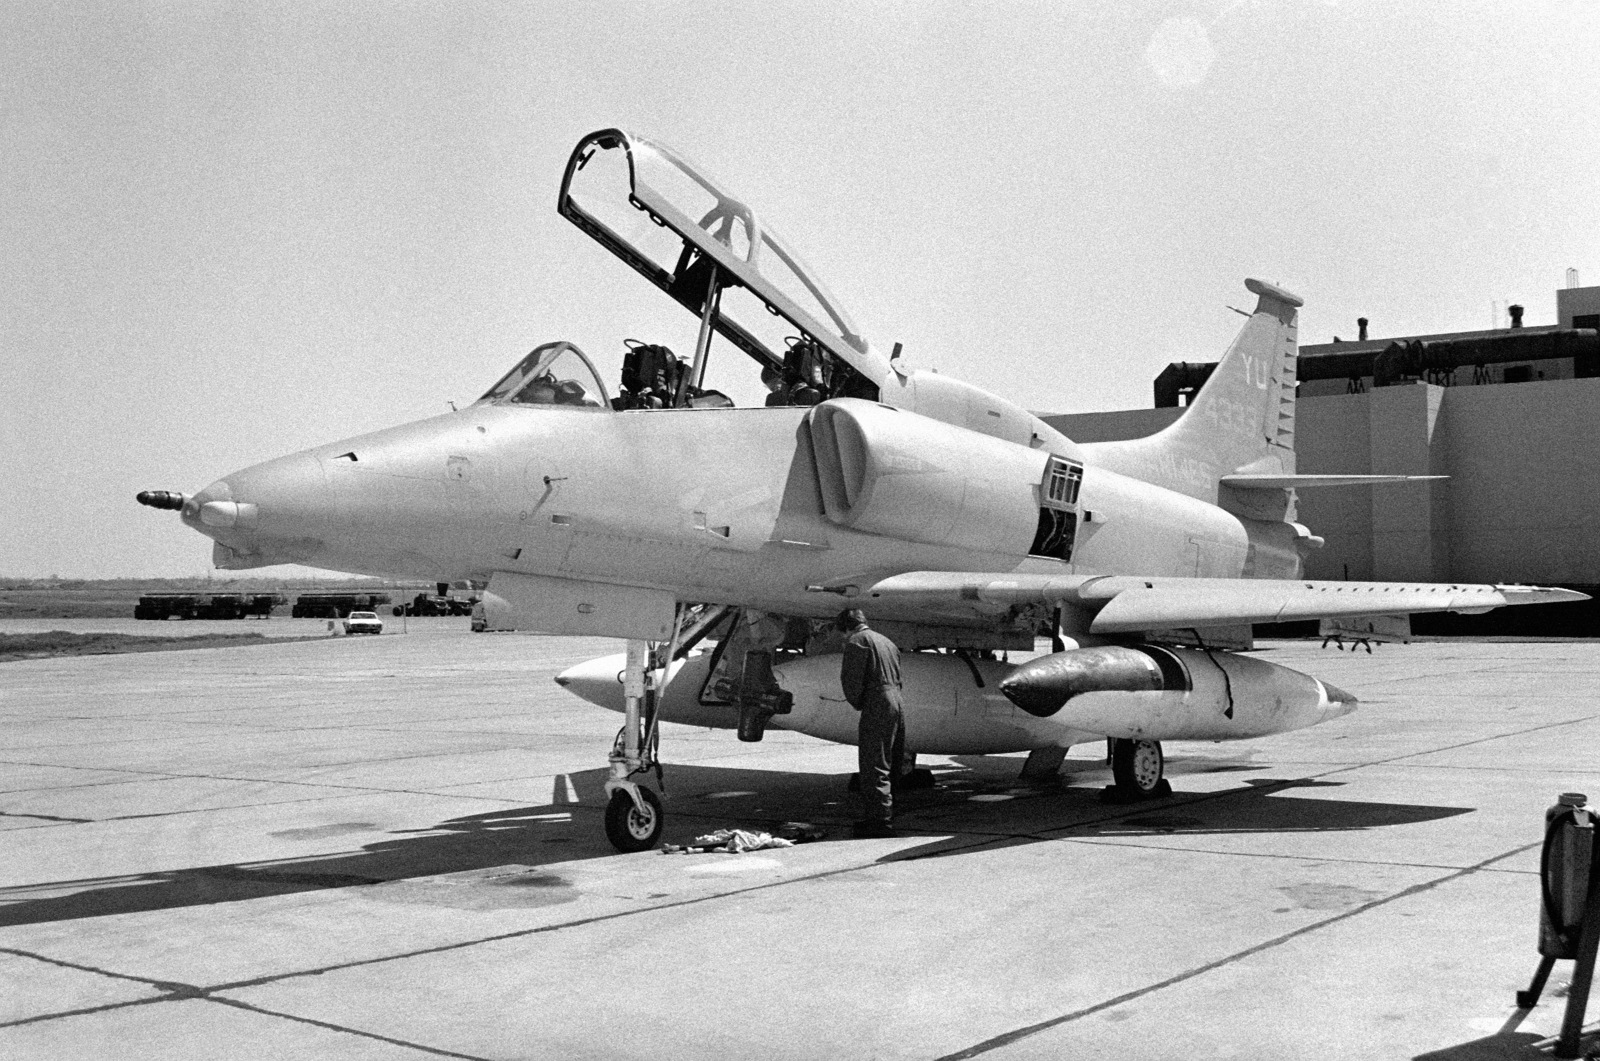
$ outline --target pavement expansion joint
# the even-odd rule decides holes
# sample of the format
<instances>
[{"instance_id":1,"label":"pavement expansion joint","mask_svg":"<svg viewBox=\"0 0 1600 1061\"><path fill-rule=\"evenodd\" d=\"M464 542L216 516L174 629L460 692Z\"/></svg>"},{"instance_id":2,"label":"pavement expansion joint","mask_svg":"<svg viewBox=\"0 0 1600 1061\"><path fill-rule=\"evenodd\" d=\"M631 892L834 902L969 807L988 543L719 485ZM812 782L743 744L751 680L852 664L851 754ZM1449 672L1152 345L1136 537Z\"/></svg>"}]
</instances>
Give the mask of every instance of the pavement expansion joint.
<instances>
[{"instance_id":1,"label":"pavement expansion joint","mask_svg":"<svg viewBox=\"0 0 1600 1061\"><path fill-rule=\"evenodd\" d=\"M203 1000L265 1016L273 1017L341 1033L382 1042L436 1056L462 1059L466 1061L493 1061L480 1055L457 1052L330 1022L267 1008L233 999L208 995Z\"/></svg>"},{"instance_id":2,"label":"pavement expansion joint","mask_svg":"<svg viewBox=\"0 0 1600 1061\"><path fill-rule=\"evenodd\" d=\"M42 814L0 811L0 817L7 818L14 818L33 819L56 824L81 824L93 822L95 819L55 816Z\"/></svg>"},{"instance_id":3,"label":"pavement expansion joint","mask_svg":"<svg viewBox=\"0 0 1600 1061\"><path fill-rule=\"evenodd\" d=\"M174 1000L168 995L152 997L44 1013L9 1021L0 1022L0 1029L24 1026L139 1007Z\"/></svg>"},{"instance_id":4,"label":"pavement expansion joint","mask_svg":"<svg viewBox=\"0 0 1600 1061\"><path fill-rule=\"evenodd\" d=\"M1311 855L1279 852L1244 851L1187 846L1180 848L1186 853L1271 861L1302 862L1320 865L1329 864L1443 871L1460 870L1463 866L1440 863L1414 862L1378 859L1355 859L1332 857L1322 854ZM1068 836L1064 837L1043 838L1049 841L1090 845L1105 845L1159 851L1181 850L1165 844L1136 842L1144 837L1125 836L1087 837ZM1479 868L1479 872L1533 877L1537 875L1537 871L1485 866Z\"/></svg>"}]
</instances>

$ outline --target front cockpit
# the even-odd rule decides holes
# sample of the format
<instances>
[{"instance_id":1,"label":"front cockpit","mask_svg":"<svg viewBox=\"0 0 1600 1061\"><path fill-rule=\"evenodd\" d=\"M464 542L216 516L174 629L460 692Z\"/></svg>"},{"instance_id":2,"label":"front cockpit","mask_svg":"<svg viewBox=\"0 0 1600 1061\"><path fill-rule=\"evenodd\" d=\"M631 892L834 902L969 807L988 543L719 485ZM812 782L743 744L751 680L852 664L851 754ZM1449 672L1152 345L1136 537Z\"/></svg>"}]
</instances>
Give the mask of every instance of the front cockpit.
<instances>
[{"instance_id":1,"label":"front cockpit","mask_svg":"<svg viewBox=\"0 0 1600 1061\"><path fill-rule=\"evenodd\" d=\"M586 356L573 344L561 341L542 345L531 352L474 404L561 406L583 409L603 409L611 407L597 372Z\"/></svg>"}]
</instances>

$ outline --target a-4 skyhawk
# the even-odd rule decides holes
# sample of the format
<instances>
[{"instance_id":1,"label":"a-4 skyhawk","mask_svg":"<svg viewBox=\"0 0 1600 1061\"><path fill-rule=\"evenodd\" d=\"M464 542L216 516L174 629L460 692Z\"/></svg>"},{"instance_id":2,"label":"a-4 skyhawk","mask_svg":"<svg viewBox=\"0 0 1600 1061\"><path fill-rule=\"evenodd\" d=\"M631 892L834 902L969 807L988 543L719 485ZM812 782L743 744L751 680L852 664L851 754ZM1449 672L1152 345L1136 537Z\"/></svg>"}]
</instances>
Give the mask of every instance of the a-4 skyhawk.
<instances>
[{"instance_id":1,"label":"a-4 skyhawk","mask_svg":"<svg viewBox=\"0 0 1600 1061\"><path fill-rule=\"evenodd\" d=\"M195 494L140 494L214 540L214 564L227 570L290 563L378 576L481 583L490 627L628 638L628 652L571 668L557 679L572 692L627 715L611 754L607 835L622 850L653 845L665 816L648 785L662 720L731 728L756 741L768 725L854 744L857 718L839 690L838 641L828 622L844 606L858 607L904 650L907 755L1026 752L1047 769L1073 744L1110 739L1116 786L1130 798L1164 792L1162 740L1239 740L1313 725L1353 710L1353 697L1312 677L1227 649L1252 622L1457 611L1579 598L1573 591L1512 586L1302 581L1302 556L1321 541L1295 519L1298 488L1403 480L1392 476L1300 476L1294 465L1297 297L1260 280L1245 281L1259 301L1235 342L1181 418L1155 436L1080 446L1015 404L947 375L911 370L866 340L837 301L756 211L664 145L611 128L585 137L570 156L558 210L699 319L692 355L680 359L663 346L630 342L615 398L583 352L565 341L539 346L467 409L311 449L228 475ZM1033 651L1036 636L1053 636L1056 651L1017 667L997 660L998 651ZM763 404L739 408L727 394L764 396Z\"/></svg>"}]
</instances>

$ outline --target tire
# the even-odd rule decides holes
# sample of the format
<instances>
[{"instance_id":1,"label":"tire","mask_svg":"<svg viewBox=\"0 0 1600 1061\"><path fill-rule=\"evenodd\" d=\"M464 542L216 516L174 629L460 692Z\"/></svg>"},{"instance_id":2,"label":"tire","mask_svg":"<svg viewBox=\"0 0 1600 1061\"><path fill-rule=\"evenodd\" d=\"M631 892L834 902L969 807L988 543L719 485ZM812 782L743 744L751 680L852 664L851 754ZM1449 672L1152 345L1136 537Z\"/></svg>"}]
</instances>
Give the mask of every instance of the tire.
<instances>
[{"instance_id":1,"label":"tire","mask_svg":"<svg viewBox=\"0 0 1600 1061\"><path fill-rule=\"evenodd\" d=\"M1117 739L1114 744L1112 756L1113 777L1118 791L1128 797L1144 799L1166 794L1171 788L1164 783L1164 756L1159 741Z\"/></svg>"},{"instance_id":2,"label":"tire","mask_svg":"<svg viewBox=\"0 0 1600 1061\"><path fill-rule=\"evenodd\" d=\"M639 791L646 810L642 814L627 791L619 790L612 794L605 813L605 830L608 838L616 849L622 852L638 852L654 847L663 831L665 817L659 797L652 790L640 786Z\"/></svg>"}]
</instances>

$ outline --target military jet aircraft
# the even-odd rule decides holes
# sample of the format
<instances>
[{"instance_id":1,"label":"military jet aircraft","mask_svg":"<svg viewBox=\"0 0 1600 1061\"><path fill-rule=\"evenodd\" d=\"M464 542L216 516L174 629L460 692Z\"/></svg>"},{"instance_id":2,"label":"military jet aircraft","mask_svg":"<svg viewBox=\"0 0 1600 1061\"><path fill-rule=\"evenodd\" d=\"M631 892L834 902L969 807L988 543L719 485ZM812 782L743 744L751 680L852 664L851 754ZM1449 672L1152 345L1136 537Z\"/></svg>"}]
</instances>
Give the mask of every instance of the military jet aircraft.
<instances>
[{"instance_id":1,"label":"military jet aircraft","mask_svg":"<svg viewBox=\"0 0 1600 1061\"><path fill-rule=\"evenodd\" d=\"M1115 790L1132 799L1164 793L1162 740L1237 740L1309 726L1353 710L1355 698L1316 679L1238 652L1252 622L1486 609L1583 597L1567 590L1512 586L1303 581L1302 557L1322 542L1295 519L1298 489L1405 480L1397 476L1305 476L1294 469L1297 297L1261 280L1245 281L1259 301L1214 374L1172 426L1138 440L1078 445L1014 403L947 375L915 370L862 337L839 302L756 210L666 145L613 128L586 135L569 157L557 209L699 320L693 352L682 357L659 343L629 342L615 397L583 351L562 340L539 345L467 409L315 448L232 473L192 495L149 490L138 497L214 539L214 564L228 570L291 562L377 576L480 582L489 627L627 639L627 652L574 667L556 679L574 693L626 715L611 753L607 835L623 851L652 846L665 822L660 799L648 785L663 720L732 728L757 741L769 725L853 744L857 718L840 694L833 615L853 605L905 650L907 755L1030 751L1030 764L1052 770L1072 744L1110 740ZM1034 649L1036 635L1054 639L1052 653L1015 667L995 655ZM740 385L765 397L738 407Z\"/></svg>"}]
</instances>

